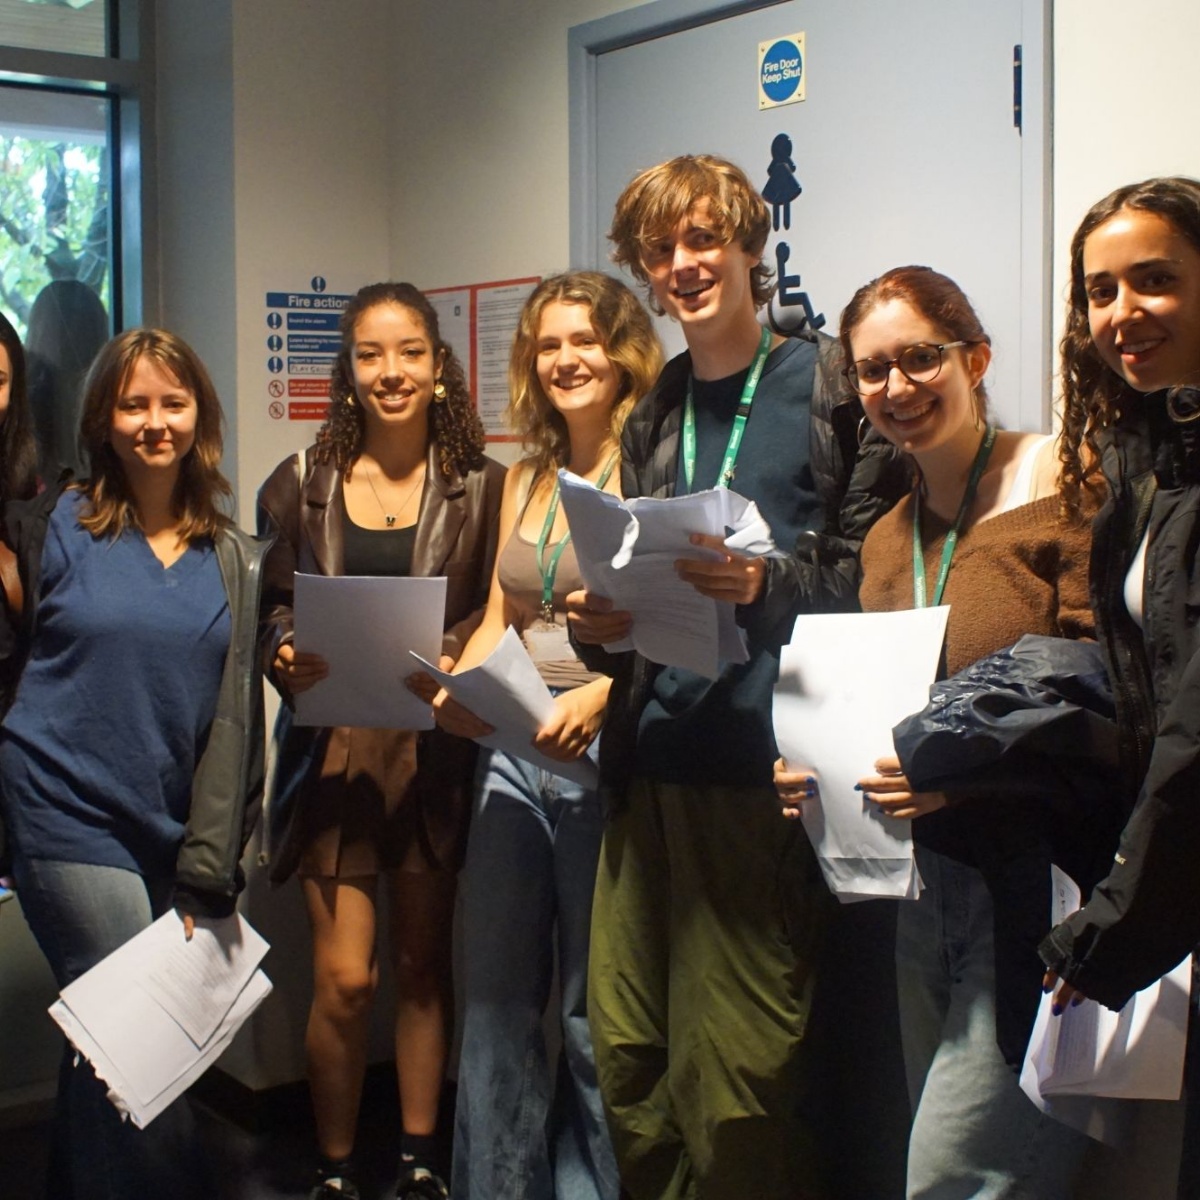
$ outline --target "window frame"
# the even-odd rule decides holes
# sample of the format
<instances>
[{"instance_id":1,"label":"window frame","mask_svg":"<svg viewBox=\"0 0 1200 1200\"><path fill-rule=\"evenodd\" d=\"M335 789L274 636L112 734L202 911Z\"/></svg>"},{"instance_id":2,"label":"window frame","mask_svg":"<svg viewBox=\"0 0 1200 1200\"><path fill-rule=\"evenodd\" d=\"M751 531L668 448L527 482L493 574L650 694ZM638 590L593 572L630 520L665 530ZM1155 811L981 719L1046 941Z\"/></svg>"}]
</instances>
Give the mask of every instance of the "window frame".
<instances>
[{"instance_id":1,"label":"window frame","mask_svg":"<svg viewBox=\"0 0 1200 1200\"><path fill-rule=\"evenodd\" d=\"M111 170L111 318L114 331L155 321L159 312L154 127L154 4L140 0L103 0L107 7L108 57L101 57L0 45L0 84L38 90L102 95L111 98L108 133Z\"/></svg>"}]
</instances>

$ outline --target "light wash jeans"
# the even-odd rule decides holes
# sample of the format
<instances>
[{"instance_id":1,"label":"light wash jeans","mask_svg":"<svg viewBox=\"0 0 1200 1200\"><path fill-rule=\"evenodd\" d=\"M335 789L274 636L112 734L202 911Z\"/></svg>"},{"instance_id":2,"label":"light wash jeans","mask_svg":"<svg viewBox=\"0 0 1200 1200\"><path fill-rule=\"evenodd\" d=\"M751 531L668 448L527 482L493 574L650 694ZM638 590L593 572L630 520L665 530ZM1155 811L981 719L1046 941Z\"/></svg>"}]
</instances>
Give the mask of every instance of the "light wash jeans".
<instances>
[{"instance_id":1,"label":"light wash jeans","mask_svg":"<svg viewBox=\"0 0 1200 1200\"><path fill-rule=\"evenodd\" d=\"M175 1101L143 1131L121 1119L92 1068L67 1044L60 1069L47 1184L47 1200L131 1200L135 1197L185 1198L211 1195L195 1139L194 1122L185 1097ZM150 924L169 905L171 882L150 883L135 872L109 866L27 858L16 854L14 874L24 915L61 989Z\"/></svg>"},{"instance_id":2,"label":"light wash jeans","mask_svg":"<svg viewBox=\"0 0 1200 1200\"><path fill-rule=\"evenodd\" d=\"M909 1146L907 1189L908 1200L1067 1200L1088 1139L1041 1113L1019 1089L1017 1074L1006 1064L996 1044L993 903L980 871L918 845L917 862L926 888L916 902L900 902L897 935L897 970L903 1050L914 1117Z\"/></svg>"},{"instance_id":3,"label":"light wash jeans","mask_svg":"<svg viewBox=\"0 0 1200 1200\"><path fill-rule=\"evenodd\" d=\"M476 809L470 831L464 878L465 1013L453 1148L452 1196L462 1200L617 1200L619 1182L598 1088L587 1015L586 988L592 898L604 820L597 794L502 752L484 750L479 766ZM552 982L557 946L563 1048L553 1083L541 1024Z\"/></svg>"}]
</instances>

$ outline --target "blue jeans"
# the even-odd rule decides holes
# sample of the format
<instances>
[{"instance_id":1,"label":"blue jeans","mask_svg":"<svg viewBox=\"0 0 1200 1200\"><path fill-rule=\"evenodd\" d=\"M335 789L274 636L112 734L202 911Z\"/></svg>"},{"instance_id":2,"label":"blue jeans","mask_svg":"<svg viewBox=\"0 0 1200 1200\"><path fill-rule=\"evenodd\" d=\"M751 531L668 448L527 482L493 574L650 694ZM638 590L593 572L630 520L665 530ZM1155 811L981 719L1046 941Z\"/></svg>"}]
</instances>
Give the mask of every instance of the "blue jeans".
<instances>
[{"instance_id":1,"label":"blue jeans","mask_svg":"<svg viewBox=\"0 0 1200 1200\"><path fill-rule=\"evenodd\" d=\"M918 846L917 861L925 888L917 902L900 902L897 933L897 969L903 1051L914 1116L909 1148L907 1194L910 1200L1061 1200L1069 1195L1088 1139L1041 1113L1020 1090L1016 1073L1005 1063L996 1043L993 908L990 894L979 870Z\"/></svg>"},{"instance_id":2,"label":"blue jeans","mask_svg":"<svg viewBox=\"0 0 1200 1200\"><path fill-rule=\"evenodd\" d=\"M53 1200L133 1200L136 1196L187 1197L204 1195L206 1181L196 1144L191 1113L184 1098L173 1103L143 1131L121 1118L89 1064L68 1043L60 1068L46 1195ZM13 869L24 916L62 989L151 923L169 905L171 882L149 882L134 872L109 866L25 858L18 852Z\"/></svg>"},{"instance_id":3,"label":"blue jeans","mask_svg":"<svg viewBox=\"0 0 1200 1200\"><path fill-rule=\"evenodd\" d=\"M476 810L471 824L464 877L465 1012L453 1149L452 1195L460 1200L614 1200L620 1186L598 1088L587 1015L586 986L592 896L604 823L598 795L503 752L485 750L479 764ZM541 1025L552 981L557 945L563 1048L553 1083Z\"/></svg>"}]
</instances>

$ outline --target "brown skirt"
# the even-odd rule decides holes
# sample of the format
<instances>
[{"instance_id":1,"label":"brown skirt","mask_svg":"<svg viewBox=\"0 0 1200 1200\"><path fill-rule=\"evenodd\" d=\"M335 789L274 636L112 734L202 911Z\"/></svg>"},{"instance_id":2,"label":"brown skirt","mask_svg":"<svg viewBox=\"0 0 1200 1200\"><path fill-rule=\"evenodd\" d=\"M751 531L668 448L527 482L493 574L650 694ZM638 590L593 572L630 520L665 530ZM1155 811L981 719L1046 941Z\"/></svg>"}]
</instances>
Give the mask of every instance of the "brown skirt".
<instances>
[{"instance_id":1,"label":"brown skirt","mask_svg":"<svg viewBox=\"0 0 1200 1200\"><path fill-rule=\"evenodd\" d=\"M370 876L392 870L431 872L439 869L422 847L423 821L416 782L418 734L410 731L338 727L331 730L320 772L307 785L297 817L300 827L296 832L302 849L298 867L300 876L347 878Z\"/></svg>"}]
</instances>

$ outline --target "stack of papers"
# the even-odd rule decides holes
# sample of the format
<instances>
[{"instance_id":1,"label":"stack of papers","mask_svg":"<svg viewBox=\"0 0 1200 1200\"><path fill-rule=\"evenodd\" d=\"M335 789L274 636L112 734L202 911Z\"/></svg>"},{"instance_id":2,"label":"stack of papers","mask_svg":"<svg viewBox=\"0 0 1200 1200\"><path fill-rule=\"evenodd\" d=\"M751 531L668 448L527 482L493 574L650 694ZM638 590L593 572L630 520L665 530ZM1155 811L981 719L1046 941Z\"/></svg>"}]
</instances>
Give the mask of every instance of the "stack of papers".
<instances>
[{"instance_id":1,"label":"stack of papers","mask_svg":"<svg viewBox=\"0 0 1200 1200\"><path fill-rule=\"evenodd\" d=\"M1053 993L1044 995L1036 1018L1021 1075L1021 1088L1037 1106L1052 1116L1098 1140L1119 1144L1124 1136L1124 1114L1116 1101L1123 1099L1177 1100L1181 1094L1191 978L1191 956L1167 975L1134 996L1118 1013L1088 999L1056 1016L1051 1013ZM1056 867L1052 867L1054 906L1051 923L1058 924L1079 907L1080 891L1072 879Z\"/></svg>"},{"instance_id":2,"label":"stack of papers","mask_svg":"<svg viewBox=\"0 0 1200 1200\"><path fill-rule=\"evenodd\" d=\"M447 674L419 655L412 656L460 704L496 730L493 734L477 739L480 744L506 752L561 777L573 780L590 789L598 787L598 774L594 762L585 756L570 762L554 760L539 752L532 744L532 739L554 713L554 699L514 628L509 626L493 651L484 662L459 674Z\"/></svg>"},{"instance_id":3,"label":"stack of papers","mask_svg":"<svg viewBox=\"0 0 1200 1200\"><path fill-rule=\"evenodd\" d=\"M858 780L873 773L876 759L894 754L892 726L927 704L929 687L935 679L949 607L883 613L799 615L790 644L783 648L773 707L774 732L779 750L790 766L814 768L819 776L819 799L800 803L801 818L829 888L843 903L881 897L916 899L921 885L912 850L911 821L883 816L855 787Z\"/></svg>"},{"instance_id":4,"label":"stack of papers","mask_svg":"<svg viewBox=\"0 0 1200 1200\"><path fill-rule=\"evenodd\" d=\"M138 1127L143 1129L217 1060L240 1027L271 991L271 983L258 967L269 946L239 915L219 920L197 919L193 939L186 942L181 917L173 909L64 989L49 1011L76 1049L92 1064L98 1077L108 1085L110 1101Z\"/></svg>"},{"instance_id":5,"label":"stack of papers","mask_svg":"<svg viewBox=\"0 0 1200 1200\"><path fill-rule=\"evenodd\" d=\"M631 612L634 621L629 639L605 647L610 653L633 649L654 663L685 668L710 679L719 676L722 663L743 663L749 659L744 637L736 622L734 605L707 598L675 574L676 559L712 557L711 552L690 544L691 533L722 536L728 549L750 556L781 556L772 539L770 529L753 502L725 488L665 499L639 498L625 501L564 470L559 471L560 491L582 577L588 589L612 600L615 609Z\"/></svg>"}]
</instances>

